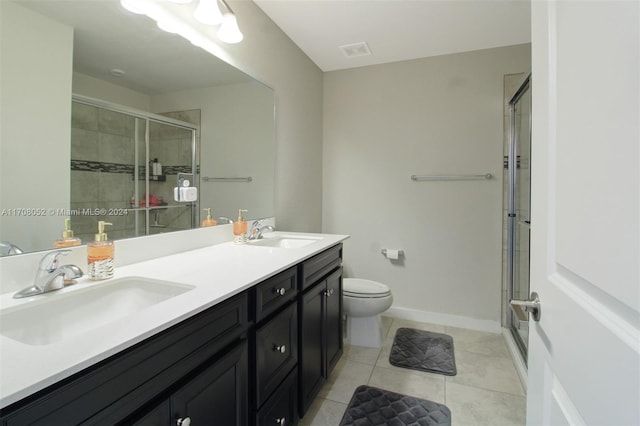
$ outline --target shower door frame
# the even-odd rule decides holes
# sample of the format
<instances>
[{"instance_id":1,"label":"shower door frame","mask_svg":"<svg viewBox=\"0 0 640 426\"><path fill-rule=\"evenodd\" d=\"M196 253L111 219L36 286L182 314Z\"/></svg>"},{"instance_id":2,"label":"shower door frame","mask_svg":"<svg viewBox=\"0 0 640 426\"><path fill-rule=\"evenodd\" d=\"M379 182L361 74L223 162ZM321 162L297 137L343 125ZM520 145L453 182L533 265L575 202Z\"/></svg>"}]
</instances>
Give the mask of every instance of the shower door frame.
<instances>
[{"instance_id":1,"label":"shower door frame","mask_svg":"<svg viewBox=\"0 0 640 426\"><path fill-rule=\"evenodd\" d=\"M149 145L150 141L149 130L151 121L180 128L191 131L191 170L193 174L193 182L197 187L199 181L196 177L198 173L197 166L197 150L196 134L200 127L194 124L115 103L74 93L71 101L128 115L136 118L135 125L135 139L137 144L139 134L138 123L138 119L143 120L145 124L144 140L145 146L145 161L149 159ZM135 211L145 210L145 226L144 235L136 235L137 236L146 236L150 235L150 215L153 208L149 206L149 201L147 198L145 208L136 208ZM199 199L191 204L191 229L196 228L199 221ZM145 192L149 195L150 171L148 165L145 168ZM138 152L136 148L135 153L134 181L139 178L138 171ZM140 198L135 185L135 200ZM136 219L135 224L136 234L138 233L138 220Z\"/></svg>"},{"instance_id":2,"label":"shower door frame","mask_svg":"<svg viewBox=\"0 0 640 426\"><path fill-rule=\"evenodd\" d=\"M514 299L514 293L516 262L515 249L516 251L516 242L517 212L516 200L518 153L518 134L517 124L516 105L525 94L530 90L531 82L531 74L529 74L509 101L509 117L510 121L509 132L508 177L509 181L508 190L508 195L507 224L508 234L507 241L508 245L507 256L507 296L508 302ZM506 315L509 329L517 346L521 353L525 364L527 363L527 350L528 344L524 342L521 335L514 327L514 314L507 302ZM528 130L529 139L531 142L531 108L529 105ZM528 148L531 149L531 143ZM529 162L529 171L531 166Z\"/></svg>"}]
</instances>

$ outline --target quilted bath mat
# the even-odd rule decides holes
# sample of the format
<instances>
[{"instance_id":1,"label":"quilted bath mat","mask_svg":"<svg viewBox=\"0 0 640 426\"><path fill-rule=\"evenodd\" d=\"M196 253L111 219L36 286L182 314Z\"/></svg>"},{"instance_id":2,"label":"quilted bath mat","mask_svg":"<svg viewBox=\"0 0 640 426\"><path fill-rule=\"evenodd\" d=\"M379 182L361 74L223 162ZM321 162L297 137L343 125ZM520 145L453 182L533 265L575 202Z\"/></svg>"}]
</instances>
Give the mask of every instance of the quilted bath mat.
<instances>
[{"instance_id":1,"label":"quilted bath mat","mask_svg":"<svg viewBox=\"0 0 640 426\"><path fill-rule=\"evenodd\" d=\"M399 367L452 376L457 373L454 355L453 338L445 334L407 328L399 328L396 333L390 354L389 359L390 364Z\"/></svg>"},{"instance_id":2,"label":"quilted bath mat","mask_svg":"<svg viewBox=\"0 0 640 426\"><path fill-rule=\"evenodd\" d=\"M373 387L362 385L356 389L341 421L339 426L401 426L410 425L414 426L441 425L451 425L451 413L448 407L434 402L396 393Z\"/></svg>"}]
</instances>

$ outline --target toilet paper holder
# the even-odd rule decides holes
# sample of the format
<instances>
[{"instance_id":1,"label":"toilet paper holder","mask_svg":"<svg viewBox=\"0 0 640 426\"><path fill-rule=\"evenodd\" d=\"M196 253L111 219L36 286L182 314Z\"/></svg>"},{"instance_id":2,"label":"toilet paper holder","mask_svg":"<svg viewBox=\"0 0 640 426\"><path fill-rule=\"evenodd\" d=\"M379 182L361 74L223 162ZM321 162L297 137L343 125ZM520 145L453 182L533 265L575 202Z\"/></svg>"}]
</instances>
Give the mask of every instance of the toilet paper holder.
<instances>
[{"instance_id":1,"label":"toilet paper holder","mask_svg":"<svg viewBox=\"0 0 640 426\"><path fill-rule=\"evenodd\" d=\"M381 254L388 258L389 258L388 254L388 249L384 248L382 249L381 250ZM397 258L405 256L404 255L404 250L397 250ZM396 259L395 257L391 257L390 259L394 260ZM391 250L390 248L389 250Z\"/></svg>"}]
</instances>

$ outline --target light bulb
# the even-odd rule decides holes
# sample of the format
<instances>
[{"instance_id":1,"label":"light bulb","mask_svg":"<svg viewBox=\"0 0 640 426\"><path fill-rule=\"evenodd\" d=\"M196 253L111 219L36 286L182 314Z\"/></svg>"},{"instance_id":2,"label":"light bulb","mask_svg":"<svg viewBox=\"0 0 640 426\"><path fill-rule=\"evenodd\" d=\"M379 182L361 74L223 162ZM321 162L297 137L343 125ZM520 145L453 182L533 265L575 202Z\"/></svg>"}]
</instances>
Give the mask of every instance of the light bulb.
<instances>
[{"instance_id":1,"label":"light bulb","mask_svg":"<svg viewBox=\"0 0 640 426\"><path fill-rule=\"evenodd\" d=\"M192 0L168 0L174 3L181 4L187 4L192 2Z\"/></svg>"},{"instance_id":2,"label":"light bulb","mask_svg":"<svg viewBox=\"0 0 640 426\"><path fill-rule=\"evenodd\" d=\"M144 14L144 12L138 8L133 0L120 0L120 3L123 8L135 14Z\"/></svg>"},{"instance_id":3,"label":"light bulb","mask_svg":"<svg viewBox=\"0 0 640 426\"><path fill-rule=\"evenodd\" d=\"M243 35L240 30L238 26L236 16L232 13L225 13L223 21L221 26L217 32L217 35L220 40L226 43L233 44L237 43L243 40Z\"/></svg>"},{"instance_id":4,"label":"light bulb","mask_svg":"<svg viewBox=\"0 0 640 426\"><path fill-rule=\"evenodd\" d=\"M199 21L205 24L210 25L217 25L223 22L223 17L218 6L218 0L200 0L198 5L194 12L194 17Z\"/></svg>"}]
</instances>

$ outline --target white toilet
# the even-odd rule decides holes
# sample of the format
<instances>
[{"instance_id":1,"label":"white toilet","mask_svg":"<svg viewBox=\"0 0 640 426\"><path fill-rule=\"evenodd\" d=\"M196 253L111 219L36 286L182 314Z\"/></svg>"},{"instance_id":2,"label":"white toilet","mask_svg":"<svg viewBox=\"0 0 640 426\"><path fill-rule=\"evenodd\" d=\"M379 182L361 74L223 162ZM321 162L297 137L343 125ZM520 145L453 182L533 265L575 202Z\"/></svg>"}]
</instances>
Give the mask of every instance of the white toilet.
<instances>
[{"instance_id":1,"label":"white toilet","mask_svg":"<svg viewBox=\"0 0 640 426\"><path fill-rule=\"evenodd\" d=\"M351 345L378 348L382 346L383 340L383 334L380 314L388 309L393 301L393 297L388 286L381 283L369 280L352 278L344 278L343 283L343 311L347 319L346 326L346 342Z\"/></svg>"}]
</instances>

